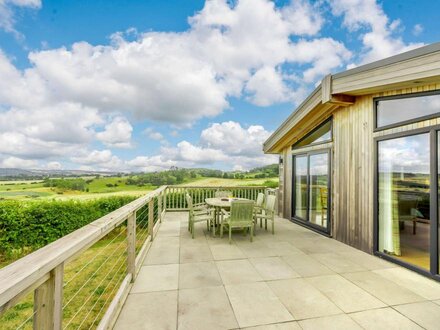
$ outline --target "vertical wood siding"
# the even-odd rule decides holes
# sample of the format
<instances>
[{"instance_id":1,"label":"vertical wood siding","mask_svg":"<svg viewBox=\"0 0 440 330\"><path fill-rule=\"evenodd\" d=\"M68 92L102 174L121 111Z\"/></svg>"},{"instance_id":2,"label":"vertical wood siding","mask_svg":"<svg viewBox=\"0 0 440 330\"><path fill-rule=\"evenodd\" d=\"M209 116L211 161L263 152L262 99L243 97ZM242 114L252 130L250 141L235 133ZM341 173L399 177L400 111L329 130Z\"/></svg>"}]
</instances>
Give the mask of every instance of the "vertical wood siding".
<instances>
[{"instance_id":1,"label":"vertical wood siding","mask_svg":"<svg viewBox=\"0 0 440 330\"><path fill-rule=\"evenodd\" d=\"M428 85L379 93L373 95L357 96L355 104L347 107L342 107L333 112L333 135L334 139L332 153L333 160L332 167L332 235L335 239L369 253L373 253L373 194L374 158L373 137L380 136L435 125L440 125L440 118L427 120L417 123L373 133L374 126L373 119L373 98L383 96L401 95L411 93L435 90L440 90L440 83ZM292 156L291 147L284 149L283 210L283 216L290 219L291 213L292 183Z\"/></svg>"}]
</instances>

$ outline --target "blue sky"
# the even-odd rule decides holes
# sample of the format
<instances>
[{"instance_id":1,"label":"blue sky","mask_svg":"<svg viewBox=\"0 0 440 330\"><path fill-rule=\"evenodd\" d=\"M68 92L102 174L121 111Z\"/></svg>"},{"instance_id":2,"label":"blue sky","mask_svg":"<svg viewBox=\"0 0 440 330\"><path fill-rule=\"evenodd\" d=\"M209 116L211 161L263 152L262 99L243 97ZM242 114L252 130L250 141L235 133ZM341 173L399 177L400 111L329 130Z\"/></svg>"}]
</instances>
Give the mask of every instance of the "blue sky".
<instances>
[{"instance_id":1,"label":"blue sky","mask_svg":"<svg viewBox=\"0 0 440 330\"><path fill-rule=\"evenodd\" d=\"M65 168L140 171L163 170L171 166L243 169L273 163L277 159L261 153L261 144L295 108L327 73L340 71L438 41L440 3L436 1L308 0L277 1L261 0L164 1L0 0L0 88L0 167Z\"/></svg>"}]
</instances>

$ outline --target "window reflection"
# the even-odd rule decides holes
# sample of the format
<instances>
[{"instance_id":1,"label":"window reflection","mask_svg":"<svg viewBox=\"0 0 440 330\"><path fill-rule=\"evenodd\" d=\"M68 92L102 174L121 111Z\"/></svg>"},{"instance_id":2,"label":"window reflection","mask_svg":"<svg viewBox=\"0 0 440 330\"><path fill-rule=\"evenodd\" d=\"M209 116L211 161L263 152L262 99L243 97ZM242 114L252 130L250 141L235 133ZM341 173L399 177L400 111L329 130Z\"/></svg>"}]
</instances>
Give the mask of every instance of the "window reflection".
<instances>
[{"instance_id":1,"label":"window reflection","mask_svg":"<svg viewBox=\"0 0 440 330\"><path fill-rule=\"evenodd\" d=\"M416 266L428 269L430 264L429 255L430 228L429 223L430 199L430 168L429 133L382 141L378 143L379 188L378 192L379 214L379 250Z\"/></svg>"},{"instance_id":2,"label":"window reflection","mask_svg":"<svg viewBox=\"0 0 440 330\"><path fill-rule=\"evenodd\" d=\"M310 172L309 203L309 220L310 222L323 227L327 227L327 220L328 180L328 153L323 154L310 155Z\"/></svg>"},{"instance_id":3,"label":"window reflection","mask_svg":"<svg viewBox=\"0 0 440 330\"><path fill-rule=\"evenodd\" d=\"M298 149L296 148L304 147L311 144L321 143L329 141L331 141L332 137L332 135L331 126L332 124L331 119L313 131L294 145L292 149Z\"/></svg>"},{"instance_id":4,"label":"window reflection","mask_svg":"<svg viewBox=\"0 0 440 330\"><path fill-rule=\"evenodd\" d=\"M408 98L381 100L377 102L377 127L381 127L394 124L405 121L438 113L440 113L440 93L435 95L428 95Z\"/></svg>"},{"instance_id":5,"label":"window reflection","mask_svg":"<svg viewBox=\"0 0 440 330\"><path fill-rule=\"evenodd\" d=\"M295 206L294 215L299 218L303 219L307 219L307 156L296 156L295 159L295 167L294 171L295 175L294 180L295 184Z\"/></svg>"}]
</instances>

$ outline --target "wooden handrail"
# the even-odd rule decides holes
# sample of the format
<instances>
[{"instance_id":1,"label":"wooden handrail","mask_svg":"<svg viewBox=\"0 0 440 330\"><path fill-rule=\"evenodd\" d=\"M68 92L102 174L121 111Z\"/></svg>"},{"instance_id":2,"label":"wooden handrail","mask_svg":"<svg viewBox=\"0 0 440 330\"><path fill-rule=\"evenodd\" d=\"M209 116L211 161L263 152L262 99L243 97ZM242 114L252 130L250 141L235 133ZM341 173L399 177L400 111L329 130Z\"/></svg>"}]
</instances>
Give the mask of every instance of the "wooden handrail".
<instances>
[{"instance_id":1,"label":"wooden handrail","mask_svg":"<svg viewBox=\"0 0 440 330\"><path fill-rule=\"evenodd\" d=\"M161 194L167 187L163 186L147 194L77 230L34 252L1 269L0 270L0 314L14 305L18 298L26 294L40 284L45 282L50 276L50 272L60 265L70 260L105 236L127 219L132 214L137 210L145 205L151 200Z\"/></svg>"},{"instance_id":2,"label":"wooden handrail","mask_svg":"<svg viewBox=\"0 0 440 330\"><path fill-rule=\"evenodd\" d=\"M175 185L171 185L167 187L169 188L184 189L231 189L265 189L268 187L264 186L191 186Z\"/></svg>"},{"instance_id":3,"label":"wooden handrail","mask_svg":"<svg viewBox=\"0 0 440 330\"><path fill-rule=\"evenodd\" d=\"M183 193L188 190L195 190L194 197L202 200L212 195L215 190L231 190L247 198L255 198L259 192L268 192L265 186L161 186L161 187L106 215L7 266L0 270L0 315L13 306L28 293L34 290L34 311L37 306L34 318L34 329L60 329L62 324L62 310L61 306L63 292L62 288L65 265L71 260L100 240L120 225L127 220L127 274L121 284L117 293L100 323L99 328L105 329L111 327L120 308L125 300L130 286L135 279L160 223L163 215L167 210L185 210L186 202ZM136 212L148 204L148 234L136 256ZM153 211L157 198L157 214ZM153 222L157 219L157 226Z\"/></svg>"}]
</instances>

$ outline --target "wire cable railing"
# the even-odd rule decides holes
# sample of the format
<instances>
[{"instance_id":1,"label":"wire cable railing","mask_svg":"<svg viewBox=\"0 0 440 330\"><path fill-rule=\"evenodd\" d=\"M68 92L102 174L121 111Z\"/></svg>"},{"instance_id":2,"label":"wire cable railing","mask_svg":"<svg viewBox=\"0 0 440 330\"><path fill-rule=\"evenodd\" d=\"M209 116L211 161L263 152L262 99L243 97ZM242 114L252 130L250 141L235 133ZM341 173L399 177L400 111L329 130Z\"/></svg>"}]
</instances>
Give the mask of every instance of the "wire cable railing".
<instances>
[{"instance_id":1,"label":"wire cable railing","mask_svg":"<svg viewBox=\"0 0 440 330\"><path fill-rule=\"evenodd\" d=\"M2 318L17 314L17 320L5 329L104 329L111 328L116 320L119 308L126 298L130 285L135 280L140 267L164 215L168 211L182 211L187 209L185 194L189 193L196 204L202 202L207 198L214 197L217 190L229 190L234 197L256 199L259 192L270 193L263 187L197 187L163 186L56 241L22 258L0 270L0 323L3 330Z\"/></svg>"}]
</instances>

